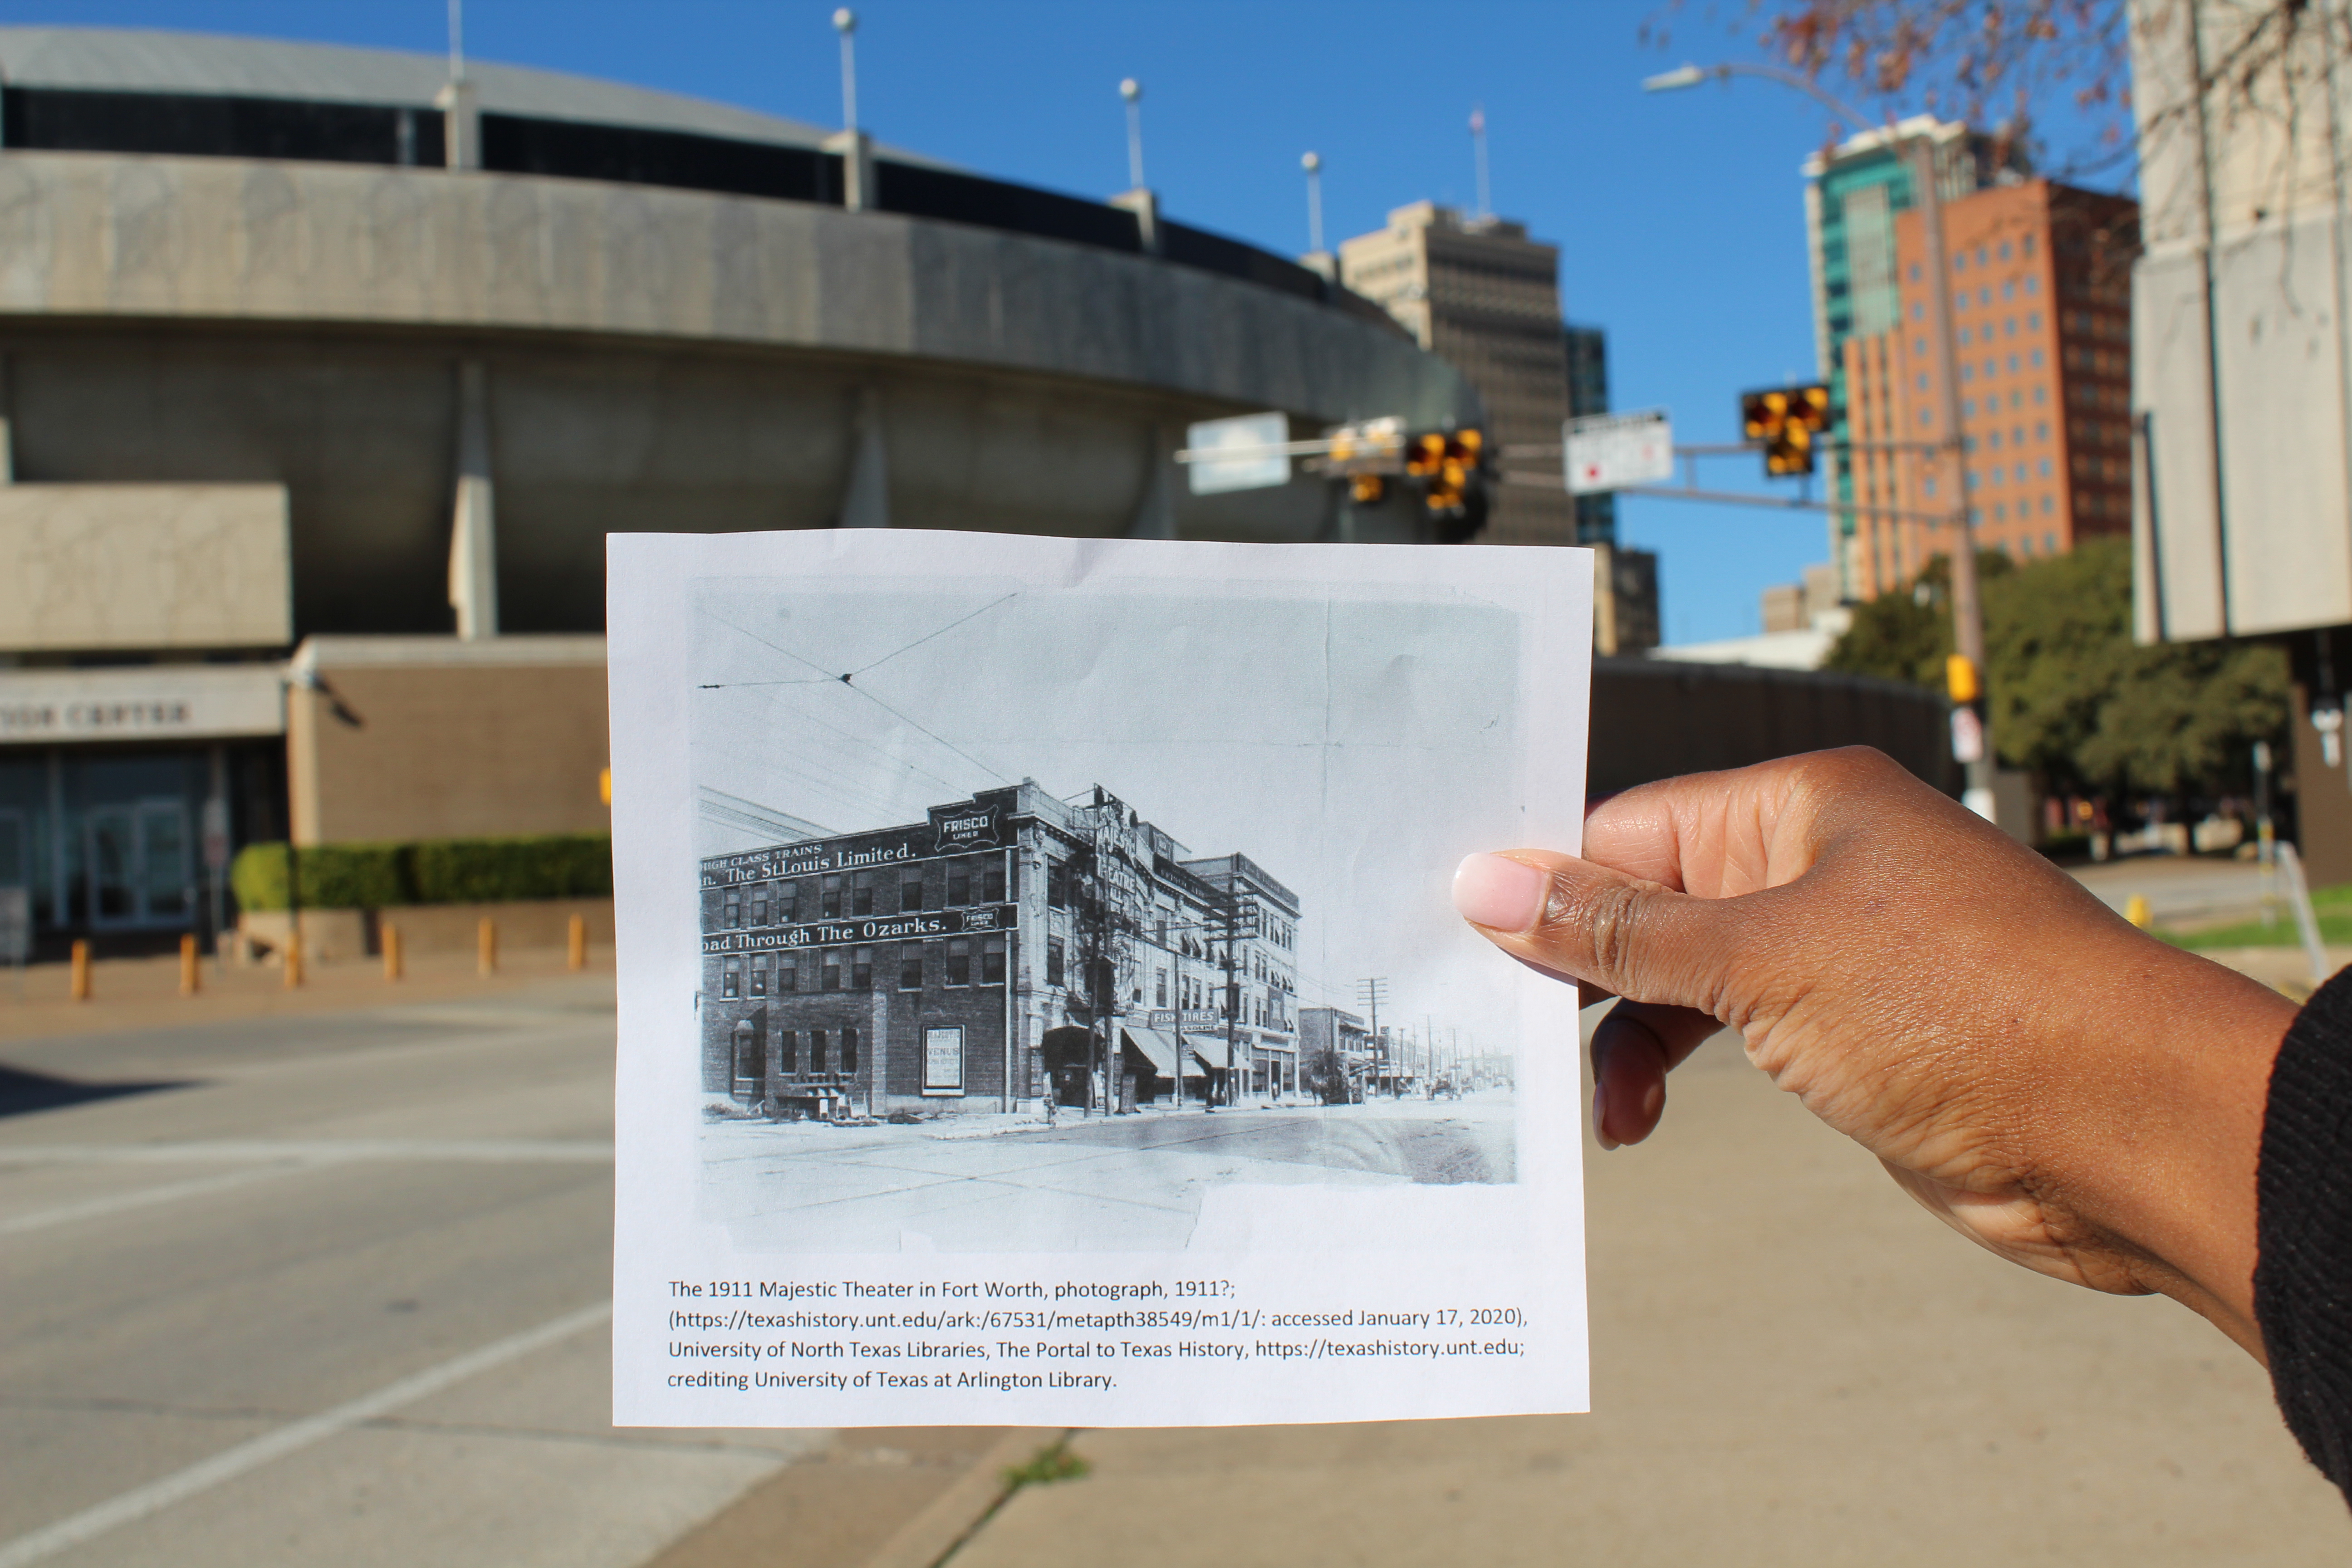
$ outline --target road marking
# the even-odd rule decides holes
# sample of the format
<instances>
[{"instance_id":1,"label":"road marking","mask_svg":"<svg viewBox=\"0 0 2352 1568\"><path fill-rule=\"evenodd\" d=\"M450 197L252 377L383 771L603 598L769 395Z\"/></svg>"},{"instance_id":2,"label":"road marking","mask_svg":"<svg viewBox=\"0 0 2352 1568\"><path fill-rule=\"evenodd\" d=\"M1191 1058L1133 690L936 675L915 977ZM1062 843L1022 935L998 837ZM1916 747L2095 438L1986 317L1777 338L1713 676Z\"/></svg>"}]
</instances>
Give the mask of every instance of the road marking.
<instances>
[{"instance_id":1,"label":"road marking","mask_svg":"<svg viewBox=\"0 0 2352 1568\"><path fill-rule=\"evenodd\" d=\"M289 1424L57 1522L0 1544L0 1568L25 1568L168 1508L473 1376L551 1345L611 1317L611 1303L604 1302L565 1315L433 1366L324 1412Z\"/></svg>"},{"instance_id":2,"label":"road marking","mask_svg":"<svg viewBox=\"0 0 2352 1568\"><path fill-rule=\"evenodd\" d=\"M416 1160L479 1163L610 1163L614 1156L610 1140L437 1140L350 1139L301 1141L224 1140L179 1142L163 1142L0 1145L0 1166L82 1163L176 1163L375 1160Z\"/></svg>"},{"instance_id":3,"label":"road marking","mask_svg":"<svg viewBox=\"0 0 2352 1568\"><path fill-rule=\"evenodd\" d=\"M320 1167L318 1162L300 1162L262 1166L136 1190L50 1208L0 1220L0 1235L14 1235L116 1214L214 1193Z\"/></svg>"},{"instance_id":4,"label":"road marking","mask_svg":"<svg viewBox=\"0 0 2352 1568\"><path fill-rule=\"evenodd\" d=\"M290 1174L369 1161L403 1161L503 1163L611 1163L614 1155L610 1142L584 1141L357 1141L295 1142L226 1142L205 1143L36 1146L0 1151L0 1167L241 1162L253 1168L179 1181L64 1205L0 1220L0 1236L19 1234L179 1201Z\"/></svg>"}]
</instances>

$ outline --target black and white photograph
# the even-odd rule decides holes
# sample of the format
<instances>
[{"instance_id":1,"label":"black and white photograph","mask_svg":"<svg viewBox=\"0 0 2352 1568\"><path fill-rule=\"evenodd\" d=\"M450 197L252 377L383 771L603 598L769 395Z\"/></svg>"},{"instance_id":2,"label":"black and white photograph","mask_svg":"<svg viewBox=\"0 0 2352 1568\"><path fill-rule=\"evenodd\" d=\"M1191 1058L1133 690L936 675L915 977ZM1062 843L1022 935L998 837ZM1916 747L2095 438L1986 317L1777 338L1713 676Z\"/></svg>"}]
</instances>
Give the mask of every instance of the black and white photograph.
<instances>
[{"instance_id":1,"label":"black and white photograph","mask_svg":"<svg viewBox=\"0 0 2352 1568\"><path fill-rule=\"evenodd\" d=\"M704 1212L749 1249L1177 1250L1192 1243L1206 1197L1223 1188L1511 1184L1517 1173L1517 1011L1434 894L1421 800L1480 813L1507 799L1518 724L1517 613L1447 591L1334 596L1267 583L1215 594L1103 584L834 578L823 584L708 580L694 592L691 717L701 956L696 1010Z\"/></svg>"},{"instance_id":2,"label":"black and white photograph","mask_svg":"<svg viewBox=\"0 0 2352 1568\"><path fill-rule=\"evenodd\" d=\"M1468 853L1579 840L1587 731L1591 558L1578 552L1274 546L840 530L722 537L616 536L610 546L619 1001L615 1405L633 1422L994 1420L1007 1406L1097 1423L1346 1418L1582 1407L1585 1384L1576 993L1504 960L1454 910L1449 883Z\"/></svg>"}]
</instances>

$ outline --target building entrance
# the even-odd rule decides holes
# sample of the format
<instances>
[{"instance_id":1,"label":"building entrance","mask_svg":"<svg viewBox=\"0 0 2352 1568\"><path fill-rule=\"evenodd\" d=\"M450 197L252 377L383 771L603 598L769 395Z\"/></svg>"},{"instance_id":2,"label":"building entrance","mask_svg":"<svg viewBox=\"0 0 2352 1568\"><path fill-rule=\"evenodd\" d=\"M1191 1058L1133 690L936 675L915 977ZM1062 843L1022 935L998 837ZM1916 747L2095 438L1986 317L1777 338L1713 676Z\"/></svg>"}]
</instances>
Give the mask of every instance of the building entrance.
<instances>
[{"instance_id":1,"label":"building entrance","mask_svg":"<svg viewBox=\"0 0 2352 1568\"><path fill-rule=\"evenodd\" d=\"M184 927L192 922L196 902L196 876L186 803L179 798L152 798L90 810L85 819L89 906L92 927L101 930Z\"/></svg>"}]
</instances>

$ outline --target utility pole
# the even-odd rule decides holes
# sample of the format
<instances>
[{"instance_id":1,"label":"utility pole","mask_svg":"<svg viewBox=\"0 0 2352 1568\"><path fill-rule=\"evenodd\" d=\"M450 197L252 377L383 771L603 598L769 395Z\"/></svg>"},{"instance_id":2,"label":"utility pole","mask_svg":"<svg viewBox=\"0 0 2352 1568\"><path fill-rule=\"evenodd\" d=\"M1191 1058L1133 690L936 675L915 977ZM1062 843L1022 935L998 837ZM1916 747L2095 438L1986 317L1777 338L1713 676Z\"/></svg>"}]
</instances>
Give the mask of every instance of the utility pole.
<instances>
[{"instance_id":1,"label":"utility pole","mask_svg":"<svg viewBox=\"0 0 2352 1568\"><path fill-rule=\"evenodd\" d=\"M1948 466L1949 530L1948 536L1955 647L1967 669L1952 671L1955 753L1966 770L1965 805L1989 821L1994 816L1992 742L1982 697L1984 639L1961 417L1958 365L1954 340L1941 199L1934 139L1931 133L1914 137L1907 151L1915 199L1920 210L1930 334L1937 348L1943 426L1939 433Z\"/></svg>"},{"instance_id":2,"label":"utility pole","mask_svg":"<svg viewBox=\"0 0 2352 1568\"><path fill-rule=\"evenodd\" d=\"M1359 982L1359 998L1369 1009L1370 1034L1379 1063L1383 1067L1391 1067L1388 1043L1381 1037L1378 1022L1378 1008L1386 993L1389 982L1385 977L1369 977ZM1392 1098L1396 1094L1395 1075L1392 1069L1387 1075L1390 1079Z\"/></svg>"}]
</instances>

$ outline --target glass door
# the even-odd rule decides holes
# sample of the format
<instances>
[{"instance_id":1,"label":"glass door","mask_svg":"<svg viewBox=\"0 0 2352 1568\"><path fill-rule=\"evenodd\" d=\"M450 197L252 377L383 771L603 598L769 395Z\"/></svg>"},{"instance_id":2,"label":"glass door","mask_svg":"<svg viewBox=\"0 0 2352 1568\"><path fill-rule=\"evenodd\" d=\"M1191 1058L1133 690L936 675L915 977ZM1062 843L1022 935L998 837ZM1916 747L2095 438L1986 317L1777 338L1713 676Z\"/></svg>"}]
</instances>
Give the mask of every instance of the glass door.
<instances>
[{"instance_id":1,"label":"glass door","mask_svg":"<svg viewBox=\"0 0 2352 1568\"><path fill-rule=\"evenodd\" d=\"M85 817L89 911L92 927L102 929L184 926L193 911L194 862L185 803L168 797L91 809Z\"/></svg>"}]
</instances>

